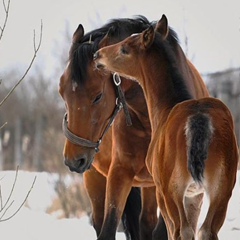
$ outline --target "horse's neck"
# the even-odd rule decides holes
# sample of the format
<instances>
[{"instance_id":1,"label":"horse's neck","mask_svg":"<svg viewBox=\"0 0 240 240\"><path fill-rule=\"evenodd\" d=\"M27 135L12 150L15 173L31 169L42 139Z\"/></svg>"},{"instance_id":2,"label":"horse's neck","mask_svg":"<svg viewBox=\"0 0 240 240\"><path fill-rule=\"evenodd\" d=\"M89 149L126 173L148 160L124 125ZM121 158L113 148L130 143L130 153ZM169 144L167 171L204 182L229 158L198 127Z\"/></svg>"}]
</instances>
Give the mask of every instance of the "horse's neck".
<instances>
[{"instance_id":1,"label":"horse's neck","mask_svg":"<svg viewBox=\"0 0 240 240\"><path fill-rule=\"evenodd\" d=\"M160 61L162 65L159 67L158 65L149 63L147 64L142 64L143 67L144 65L143 74L140 81L143 89L147 104L150 119L151 123L152 131L165 123L169 113L174 106L179 102L184 100L189 99L190 95L186 90L186 92L179 90L178 92L175 85L174 87L173 79L174 77L169 70L166 62L164 65L164 61Z\"/></svg>"},{"instance_id":2,"label":"horse's neck","mask_svg":"<svg viewBox=\"0 0 240 240\"><path fill-rule=\"evenodd\" d=\"M122 81L122 86L125 96L129 110L132 114L136 116L141 123L146 127L148 126L150 127L149 123L149 119L147 107L146 102L143 91L141 87L138 83L131 80L128 80L123 78Z\"/></svg>"},{"instance_id":3,"label":"horse's neck","mask_svg":"<svg viewBox=\"0 0 240 240\"><path fill-rule=\"evenodd\" d=\"M186 57L183 51L180 46L177 46L175 50L176 57L179 70L183 77L185 81L186 85L190 92L193 97L197 99L204 97L208 97L210 95L204 82L200 74L195 67Z\"/></svg>"}]
</instances>

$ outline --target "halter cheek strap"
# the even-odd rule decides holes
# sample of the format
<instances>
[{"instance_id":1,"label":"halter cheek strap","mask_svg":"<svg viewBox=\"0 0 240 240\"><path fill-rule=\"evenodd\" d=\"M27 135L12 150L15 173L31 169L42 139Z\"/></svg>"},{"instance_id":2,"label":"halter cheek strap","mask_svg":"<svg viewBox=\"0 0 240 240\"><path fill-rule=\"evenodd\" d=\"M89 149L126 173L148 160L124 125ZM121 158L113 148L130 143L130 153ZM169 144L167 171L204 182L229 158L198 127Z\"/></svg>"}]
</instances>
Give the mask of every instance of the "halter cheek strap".
<instances>
[{"instance_id":1,"label":"halter cheek strap","mask_svg":"<svg viewBox=\"0 0 240 240\"><path fill-rule=\"evenodd\" d=\"M117 94L118 96L116 100L116 105L113 114L110 119L106 127L98 141L96 142L91 141L87 139L82 138L76 135L68 129L68 124L67 113L65 113L63 120L62 126L63 132L66 138L72 143L76 145L83 146L83 147L94 148L96 152L99 152L99 146L102 140L102 139L112 125L115 119L115 118L122 108L124 109L124 112L126 116L126 121L128 126L132 125L131 117L130 116L126 102L124 95L120 86L121 82L120 76L116 73L114 73L113 78L114 83L117 88Z\"/></svg>"},{"instance_id":2,"label":"halter cheek strap","mask_svg":"<svg viewBox=\"0 0 240 240\"><path fill-rule=\"evenodd\" d=\"M121 79L118 73L115 72L113 75L113 81L117 89L118 95L119 99L123 106L124 114L125 112L127 126L131 126L132 124L131 118L130 115L126 102L124 94L120 86L121 82Z\"/></svg>"}]
</instances>

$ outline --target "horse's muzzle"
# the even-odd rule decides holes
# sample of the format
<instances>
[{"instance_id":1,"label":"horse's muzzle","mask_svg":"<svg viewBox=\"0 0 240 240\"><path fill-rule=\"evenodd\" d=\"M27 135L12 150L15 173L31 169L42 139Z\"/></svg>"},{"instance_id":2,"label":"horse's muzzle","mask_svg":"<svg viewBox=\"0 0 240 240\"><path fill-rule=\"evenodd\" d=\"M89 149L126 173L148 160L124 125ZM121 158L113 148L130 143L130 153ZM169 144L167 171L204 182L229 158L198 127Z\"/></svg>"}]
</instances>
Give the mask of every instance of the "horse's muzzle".
<instances>
[{"instance_id":1,"label":"horse's muzzle","mask_svg":"<svg viewBox=\"0 0 240 240\"><path fill-rule=\"evenodd\" d=\"M67 159L64 160L65 165L68 166L70 171L72 172L83 173L88 170L91 167L92 161L93 160L89 161L86 156L81 156L81 157L75 160L71 160Z\"/></svg>"},{"instance_id":2,"label":"horse's muzzle","mask_svg":"<svg viewBox=\"0 0 240 240\"><path fill-rule=\"evenodd\" d=\"M102 70L100 69L104 69L104 65L103 64L99 62L99 60L101 57L99 51L95 52L93 56L93 60L95 61L95 65L97 69Z\"/></svg>"}]
</instances>

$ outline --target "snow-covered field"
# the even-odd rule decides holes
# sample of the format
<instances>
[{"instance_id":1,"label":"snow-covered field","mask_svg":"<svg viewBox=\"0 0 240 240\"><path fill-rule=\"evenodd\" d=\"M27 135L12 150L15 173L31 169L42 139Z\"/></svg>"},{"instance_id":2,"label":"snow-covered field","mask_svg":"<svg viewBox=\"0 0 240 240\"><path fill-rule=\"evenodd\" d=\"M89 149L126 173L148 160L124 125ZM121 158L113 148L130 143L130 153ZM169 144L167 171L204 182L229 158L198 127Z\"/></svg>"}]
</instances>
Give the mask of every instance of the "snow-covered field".
<instances>
[{"instance_id":1,"label":"snow-covered field","mask_svg":"<svg viewBox=\"0 0 240 240\"><path fill-rule=\"evenodd\" d=\"M54 185L58 176L45 173L34 173L19 171L17 182L11 199L9 203L14 200L5 217L10 216L22 202L31 187L34 177L37 176L36 182L28 198L26 205L11 219L7 221L0 222L0 236L1 240L14 240L18 239L31 240L67 240L65 239L77 240L81 239L88 240L92 240L96 239L95 232L89 223L89 219L86 215L78 219L57 219L56 216L47 214L46 210L50 205L55 196ZM238 176L235 188L229 206L225 222L219 234L220 240L240 240L240 172L238 172ZM2 204L6 202L14 180L15 172L6 172L0 172L0 181L2 196ZM200 219L200 223L204 216L208 202L205 200L202 213ZM117 233L117 240L125 239L124 233ZM1 218L3 211L0 214L0 218Z\"/></svg>"}]
</instances>

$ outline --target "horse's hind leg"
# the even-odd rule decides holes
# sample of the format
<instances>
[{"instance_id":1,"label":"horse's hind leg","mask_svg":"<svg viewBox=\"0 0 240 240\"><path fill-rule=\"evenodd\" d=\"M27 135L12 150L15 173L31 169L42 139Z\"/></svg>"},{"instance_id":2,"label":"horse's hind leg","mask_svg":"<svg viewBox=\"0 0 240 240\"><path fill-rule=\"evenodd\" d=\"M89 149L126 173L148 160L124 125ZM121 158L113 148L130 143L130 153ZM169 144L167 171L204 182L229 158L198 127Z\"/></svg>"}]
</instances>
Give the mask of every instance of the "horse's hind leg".
<instances>
[{"instance_id":1,"label":"horse's hind leg","mask_svg":"<svg viewBox=\"0 0 240 240\"><path fill-rule=\"evenodd\" d=\"M191 223L189 223L186 213L184 203L184 198L185 190L187 186L187 180L186 182L184 178L182 180L178 179L179 180L173 179L169 188L164 197L165 197L165 202L168 213L173 222L173 230L172 234L174 240L194 240L195 238L195 233ZM171 193L173 194L168 194Z\"/></svg>"},{"instance_id":2,"label":"horse's hind leg","mask_svg":"<svg viewBox=\"0 0 240 240\"><path fill-rule=\"evenodd\" d=\"M153 236L152 238L153 240L157 239L166 240L172 240L170 239L172 238L168 237L168 233L164 219L162 215L162 213L160 213L157 224L153 232Z\"/></svg>"},{"instance_id":3,"label":"horse's hind leg","mask_svg":"<svg viewBox=\"0 0 240 240\"><path fill-rule=\"evenodd\" d=\"M156 188L154 187L145 187L143 188L142 189L142 195L141 193L142 199L142 209L140 217L140 239L143 240L148 240L152 238L152 233L157 223L157 209L156 192Z\"/></svg>"},{"instance_id":4,"label":"horse's hind leg","mask_svg":"<svg viewBox=\"0 0 240 240\"><path fill-rule=\"evenodd\" d=\"M159 239L164 240L168 240L167 235L167 231L165 223L163 218L160 213L159 219L158 221L157 213L157 209L156 192L156 188L154 187L150 187L146 188L142 188L142 210L140 218L140 239L143 240L147 240L152 239L153 234L153 230L156 237L157 235Z\"/></svg>"},{"instance_id":5,"label":"horse's hind leg","mask_svg":"<svg viewBox=\"0 0 240 240\"><path fill-rule=\"evenodd\" d=\"M200 213L203 200L203 193L201 193L197 195L192 197L185 197L184 203L187 216L188 221L191 225L194 232L196 232L198 220Z\"/></svg>"},{"instance_id":6,"label":"horse's hind leg","mask_svg":"<svg viewBox=\"0 0 240 240\"><path fill-rule=\"evenodd\" d=\"M224 222L226 215L228 203L232 193L232 190L234 186L233 181L230 180L231 176L227 175L229 179L225 178L224 179L220 177L213 184L213 181L207 190L209 196L210 202L209 207L206 218L205 218L204 222L201 227L198 234L198 239L201 240L218 240L218 236L217 235Z\"/></svg>"},{"instance_id":7,"label":"horse's hind leg","mask_svg":"<svg viewBox=\"0 0 240 240\"><path fill-rule=\"evenodd\" d=\"M156 192L157 199L158 205L161 211L161 214L159 215L158 222L153 232L153 240L164 239L169 240L173 240L173 238L172 234L174 230L173 225L173 223L167 211L167 210L164 197L160 192ZM163 227L163 220L166 228L167 228L165 233L163 232L161 228Z\"/></svg>"},{"instance_id":8,"label":"horse's hind leg","mask_svg":"<svg viewBox=\"0 0 240 240\"><path fill-rule=\"evenodd\" d=\"M201 240L218 240L218 235L217 237L218 232L222 225L224 221L226 213L228 202L228 200L223 200L221 203L217 202L219 203L214 202L210 204L206 219L205 220L199 231L198 235L198 239Z\"/></svg>"}]
</instances>

